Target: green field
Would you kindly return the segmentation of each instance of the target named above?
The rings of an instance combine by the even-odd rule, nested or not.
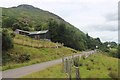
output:
[[[20,35],[16,35],[16,37],[14,39],[14,48],[7,51],[8,52],[3,52],[3,66],[2,70],[4,70],[16,68],[29,65],[43,62],[52,60],[60,58],[64,55],[64,56],[68,56],[71,55],[76,52],[76,53],[79,52],[75,50],[67,47],[61,46],[59,48],[55,48],[57,44],[58,46],[61,44],[51,42],[51,41],[46,40],[42,40],[38,41],[39,40],[33,40],[31,38]],[[26,54],[30,56],[30,60],[22,62],[16,62],[18,61],[17,59],[23,54],[27,55]],[[31,44],[30,40],[31,41],[32,40],[32,46]]]
[[[109,57],[102,54],[94,54],[92,55],[86,59],[84,60],[85,59],[80,59],[79,62],[79,69],[81,78],[109,78],[113,77],[113,78],[117,76],[118,68],[118,59],[116,58]],[[61,64],[48,68],[45,70],[34,73],[33,73],[29,75],[24,76],[24,78],[66,78],[66,73],[62,71],[62,65]],[[72,67],[72,78],[75,78],[75,69],[76,68]]]

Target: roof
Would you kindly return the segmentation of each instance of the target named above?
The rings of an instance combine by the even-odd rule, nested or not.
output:
[[[35,31],[31,32],[18,29],[15,30],[23,32],[30,34],[28,35],[39,34],[44,34],[48,32],[48,30],[39,31]]]
[[[36,34],[43,34],[48,32],[48,30],[43,30],[45,31],[39,31],[29,32],[29,35]]]

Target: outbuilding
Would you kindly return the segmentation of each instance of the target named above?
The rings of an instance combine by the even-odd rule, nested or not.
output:
[[[16,29],[15,32],[17,34],[25,35],[38,40],[41,39],[50,39],[49,34],[49,30],[37,31],[35,31],[31,32],[18,29]]]

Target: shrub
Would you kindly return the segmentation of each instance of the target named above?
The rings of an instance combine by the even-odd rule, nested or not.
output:
[[[83,62],[81,61],[79,61],[78,65],[81,66],[83,66]]]
[[[109,67],[108,70],[112,70],[112,67]]]
[[[91,65],[88,65],[87,68],[87,70],[91,70],[95,68]]]
[[[2,50],[5,51],[9,50],[9,49],[13,48],[13,41],[10,35],[11,34],[9,34],[7,29],[3,29],[2,34]]]
[[[88,65],[87,70],[91,70],[91,66],[90,68]]]
[[[10,34],[13,39],[15,37],[15,33],[12,33]]]
[[[26,61],[30,60],[30,55],[28,54],[23,54],[19,55],[19,56],[17,61],[22,63]]]
[[[83,54],[82,59],[85,60],[85,55],[84,56]]]
[[[89,60],[92,62],[94,62],[94,60],[92,59]]]
[[[73,57],[74,66],[78,67],[79,65],[79,57],[75,57],[74,59]]]
[[[117,80],[118,76],[118,72],[114,71],[111,71],[109,74],[110,77],[114,79]],[[117,79],[115,79],[115,78],[116,78]]]

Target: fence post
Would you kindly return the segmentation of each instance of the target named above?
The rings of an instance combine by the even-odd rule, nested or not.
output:
[[[81,80],[80,77],[79,67],[76,67],[76,80]]]
[[[68,68],[69,80],[71,80],[71,59],[67,60],[69,61],[68,64]]]
[[[65,65],[64,59],[64,55],[62,55],[62,72],[66,71],[65,70],[65,68],[63,67],[65,67],[64,63]]]
[[[65,72],[66,74],[68,70],[67,69],[68,65],[67,58],[65,60]]]
[[[79,67],[79,56],[75,57],[74,61],[74,65],[76,69],[76,80],[80,80],[80,76]]]

